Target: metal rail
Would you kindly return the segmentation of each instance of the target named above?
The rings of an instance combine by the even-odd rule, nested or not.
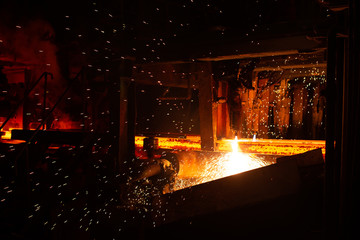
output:
[[[46,94],[47,90],[47,81],[48,75],[50,75],[52,80],[53,78],[53,74],[49,72],[43,72],[41,75],[27,92],[22,99],[18,102],[16,106],[6,119],[2,124],[0,128],[0,132],[3,129],[8,122],[14,115],[18,110],[19,108],[24,102],[28,97],[34,88],[38,85],[42,78],[44,78],[44,101],[43,99],[44,106],[43,111],[43,115],[45,115]]]
[[[19,152],[15,159],[15,165],[19,159],[24,152],[27,148],[30,143],[31,145],[31,142],[36,136],[51,115],[52,113],[57,107],[60,103],[71,88],[76,81],[77,80],[78,80],[81,75],[82,77],[83,69],[81,69],[78,73],[72,80],[65,90],[64,91],[60,96],[57,101],[50,110],[47,114],[42,120],[41,122],[35,130],[33,134],[31,136],[26,142],[24,146]],[[28,162],[28,158],[26,161]]]

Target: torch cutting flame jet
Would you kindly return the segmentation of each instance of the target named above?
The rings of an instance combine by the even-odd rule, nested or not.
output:
[[[238,139],[236,135],[235,138],[231,143],[233,153],[236,152],[240,151],[239,150],[238,141]]]
[[[228,176],[236,174],[245,171],[255,168],[256,167],[252,166],[254,163],[254,159],[251,158],[250,155],[240,152],[239,148],[238,139],[236,135],[235,138],[231,143],[232,148],[232,152],[228,154],[227,159],[225,163],[225,169],[224,176]]]
[[[232,148],[232,152],[225,153],[221,154],[217,154],[212,157],[207,158],[198,160],[192,159],[194,160],[184,158],[181,164],[179,173],[175,181],[174,190],[177,190],[218,179],[254,169],[257,168],[268,165],[270,163],[267,163],[260,158],[252,154],[246,154],[241,152],[239,145],[240,140],[236,136],[235,139],[230,141]]]

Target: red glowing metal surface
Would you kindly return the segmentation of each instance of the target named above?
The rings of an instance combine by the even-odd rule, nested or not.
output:
[[[201,152],[201,142],[200,137],[193,136],[185,139],[158,137],[158,144],[160,149],[171,149],[177,152],[180,166],[180,170],[176,178],[175,183],[174,190],[178,190],[243,172],[269,165],[274,163],[273,158],[277,156],[287,156],[306,152],[314,149],[321,148],[324,156],[325,152],[325,142],[318,140],[288,140],[266,139],[226,139],[217,141],[217,152]],[[137,151],[137,157],[146,159],[146,153],[142,148],[144,137],[136,137],[135,143]]]
[[[240,151],[246,153],[274,155],[287,156],[306,152],[307,151],[319,148],[321,148],[324,156],[325,154],[325,141],[321,140],[296,140],[274,139],[239,139],[238,142]],[[192,136],[185,139],[175,138],[169,138],[159,137],[159,148],[165,149],[180,150],[201,150],[201,142],[200,137]],[[219,151],[229,152],[232,151],[231,143],[232,139],[227,139],[223,140],[218,140],[216,143],[218,152]],[[135,139],[135,144],[137,148],[142,148],[143,144],[143,139],[146,137],[138,136]]]

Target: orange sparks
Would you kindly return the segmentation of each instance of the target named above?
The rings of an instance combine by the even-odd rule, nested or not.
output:
[[[196,185],[243,172],[271,164],[265,161],[261,158],[251,154],[242,153],[239,148],[239,140],[236,138],[230,142],[234,150],[231,152],[217,152],[213,154],[210,153],[206,155],[200,153],[186,154],[188,156],[179,155],[180,167],[180,171],[176,180],[174,189],[177,190]]]
[[[225,139],[216,141],[218,151],[212,152],[201,151],[201,141],[199,136],[192,136],[185,138],[170,138],[158,137],[159,149],[171,149],[176,151],[179,158],[180,166],[180,170],[175,182],[174,190],[178,190],[203,183],[265,166],[275,162],[266,157],[283,156],[292,155],[305,152],[320,147],[325,155],[325,142],[320,140],[292,140],[270,139],[237,139],[237,136],[234,140]],[[138,149],[142,148],[144,137],[137,136],[135,144]]]
[[[242,172],[246,171],[263,166],[264,166],[263,161],[260,161],[260,159],[254,155],[248,154],[246,154],[240,151],[239,146],[239,142],[236,136],[235,139],[231,141],[232,151],[232,152],[227,154],[224,160],[224,172],[222,173],[223,177],[233,175]]]

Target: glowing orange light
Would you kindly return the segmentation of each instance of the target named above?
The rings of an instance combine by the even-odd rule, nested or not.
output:
[[[186,139],[178,138],[173,138],[157,137],[158,139],[158,144],[159,148],[163,149],[184,150],[201,150],[200,136],[187,136],[187,138]],[[140,136],[136,136],[135,139],[135,146],[140,148],[143,147],[143,140],[145,137]]]
[[[324,156],[325,154],[325,141],[321,140],[296,140],[274,139],[256,139],[257,140],[251,139],[238,139],[239,147],[243,153],[261,154],[268,155],[288,156],[302,153],[319,148],[321,148]],[[229,140],[221,140],[217,142],[217,146],[219,151],[233,151]]]
[[[5,140],[11,139],[11,131],[15,128],[10,128],[7,130],[3,131],[5,134],[1,136],[1,139],[7,139]]]
[[[174,189],[177,190],[225,177],[247,171],[271,164],[265,161],[261,158],[257,157],[253,154],[248,154],[241,152],[239,145],[239,141],[236,137],[234,140],[228,140],[232,147],[232,152],[218,152],[205,156],[188,153],[186,157],[181,157],[180,162],[180,171],[175,182],[175,186]]]
[[[273,139],[259,139],[255,137],[248,139],[239,139],[236,137],[232,140],[227,139],[217,140],[217,151],[212,154],[199,154],[201,149],[201,141],[200,136],[187,136],[187,139],[179,138],[172,138],[158,137],[158,144],[160,149],[181,150],[177,153],[185,152],[187,154],[182,154],[180,161],[180,169],[175,182],[174,190],[178,190],[199,184],[247,171],[274,163],[264,158],[264,156],[287,156],[306,152],[317,148],[321,148],[324,156],[325,154],[325,141],[321,140],[295,140]],[[135,144],[138,150],[139,156],[142,154],[146,157],[141,151],[144,137],[138,136],[135,139]]]
[[[233,140],[225,139],[216,141],[217,150],[223,152],[227,152],[234,151],[232,147],[236,147],[244,153],[258,154],[271,155],[288,156],[302,153],[319,148],[323,149],[322,150],[323,156],[325,155],[325,141],[321,140],[296,140],[274,139],[259,139],[255,137],[251,139],[237,139],[238,146],[231,146],[234,142]],[[187,136],[187,139],[177,138],[171,138],[159,137],[159,148],[163,149],[182,150],[194,150],[196,151],[201,150],[201,143],[200,136]],[[146,137],[138,136],[135,139],[135,146],[138,148],[142,148],[143,144],[143,139]]]
[[[2,135],[2,139],[11,139],[11,131],[4,131],[4,133],[6,134]]]
[[[239,142],[237,136],[236,136],[234,140],[231,141],[232,151],[233,152],[229,153],[225,156],[224,163],[224,170],[222,173],[223,177],[233,175],[242,172],[246,171],[263,166],[262,161],[258,161],[258,158],[253,155],[245,154],[240,151],[239,146]]]

